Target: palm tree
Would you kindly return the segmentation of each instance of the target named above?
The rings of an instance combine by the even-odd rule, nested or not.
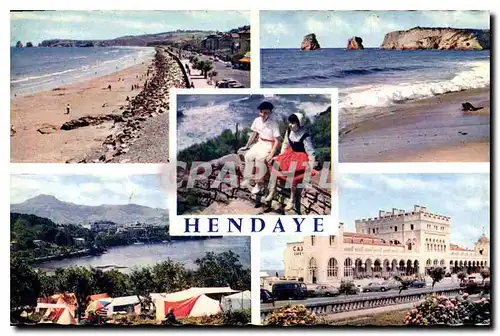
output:
[[[211,61],[205,61],[201,66],[202,74],[204,74],[204,78],[206,79],[209,71],[213,69],[213,65]]]

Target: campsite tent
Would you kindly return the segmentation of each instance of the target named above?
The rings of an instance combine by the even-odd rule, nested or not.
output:
[[[75,324],[77,323],[76,319],[74,315],[74,310],[69,306],[65,304],[61,303],[54,304],[44,303],[37,303],[37,310],[42,309],[47,309],[43,316],[42,321],[46,322],[50,322],[54,323],[67,325],[71,324]]]
[[[242,292],[226,296],[222,298],[221,303],[221,307],[223,311],[238,311],[251,308],[251,292],[247,290],[247,291]]]
[[[141,309],[140,302],[139,298],[135,295],[131,296],[113,298],[110,304],[105,307],[108,317],[112,317],[113,314],[119,312],[133,312],[140,315]]]

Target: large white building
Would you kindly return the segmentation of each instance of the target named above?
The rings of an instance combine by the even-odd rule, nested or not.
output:
[[[424,274],[434,267],[443,267],[447,272],[456,273],[462,270],[476,272],[490,265],[490,241],[484,235],[475,243],[473,249],[467,249],[450,242],[451,217],[430,213],[425,207],[415,205],[413,211],[393,209],[389,213],[380,209],[378,217],[355,220],[356,233],[345,232],[341,222],[338,236],[306,236],[302,242],[288,243],[284,253],[285,277],[302,278],[308,283],[337,283],[343,278],[356,278],[370,276],[385,276],[397,274]]]

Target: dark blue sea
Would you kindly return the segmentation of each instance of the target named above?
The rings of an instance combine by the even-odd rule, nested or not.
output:
[[[312,51],[301,51],[297,49],[261,49],[261,86],[265,88],[278,87],[339,88],[341,114],[353,109],[385,106],[418,99],[426,98],[449,92],[488,87],[490,83],[490,51],[459,51],[425,50],[405,51],[373,49],[349,51],[345,49],[324,49]]]
[[[154,48],[126,47],[60,48],[35,48],[11,48],[11,74],[10,79],[11,97],[47,90],[115,72],[140,63],[154,54]]]
[[[279,120],[296,112],[301,112],[311,118],[326,110],[331,104],[331,97],[327,95],[298,95],[288,94],[266,95],[177,95],[177,149],[181,150],[194,144],[202,142],[219,135],[227,128],[234,132],[237,122],[240,128],[250,127],[252,122],[258,115],[257,106],[264,100],[271,102],[274,106],[273,117]]]

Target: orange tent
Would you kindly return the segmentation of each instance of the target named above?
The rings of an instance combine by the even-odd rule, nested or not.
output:
[[[101,299],[108,298],[109,298],[108,294],[106,293],[101,293],[103,294],[98,294],[90,295],[89,298],[89,302],[90,302]]]

